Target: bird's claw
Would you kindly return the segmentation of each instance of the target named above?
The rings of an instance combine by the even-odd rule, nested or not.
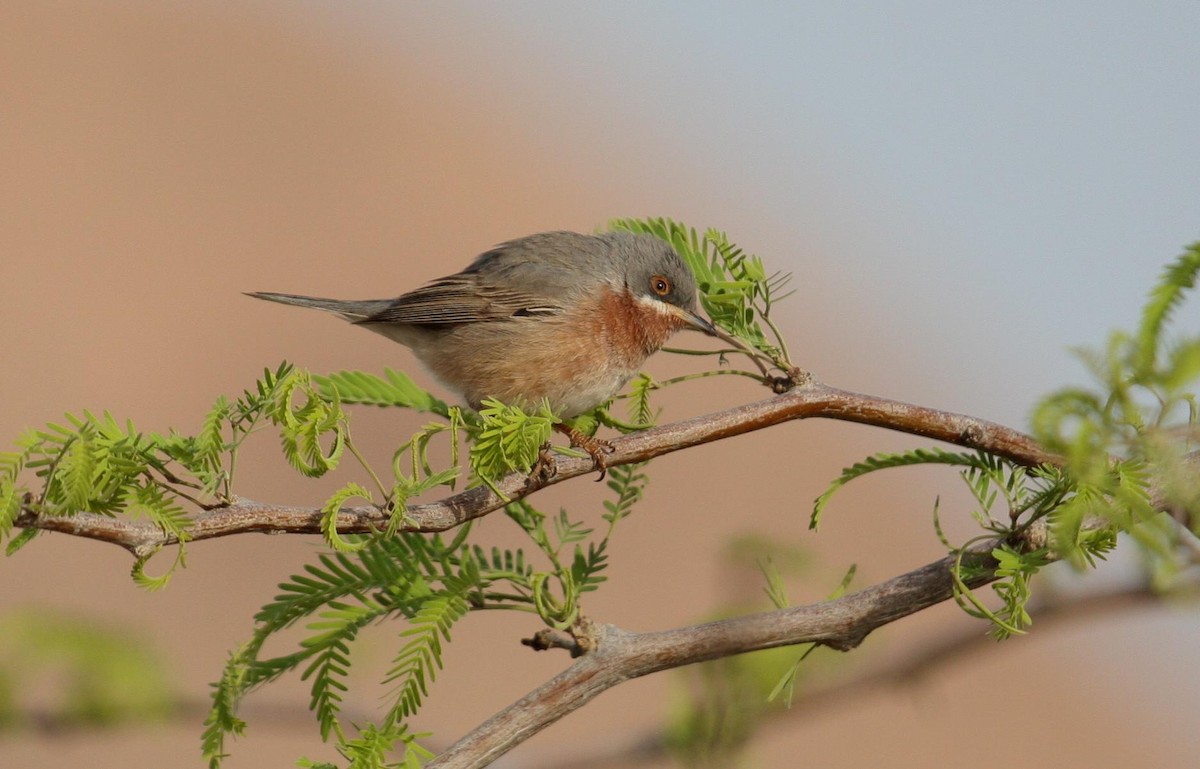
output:
[[[615,446],[610,442],[606,440],[587,435],[575,428],[568,425],[560,424],[554,427],[569,437],[572,447],[582,449],[593,459],[594,468],[600,472],[595,482],[603,481],[606,477],[608,464],[606,456],[615,452]]]
[[[595,469],[599,470],[599,474],[595,481],[600,482],[606,478],[607,468],[607,455],[611,454],[615,451],[615,447],[609,442],[605,440],[592,438],[593,446],[579,446],[590,455],[593,461]]]
[[[548,440],[539,447],[538,459],[532,467],[526,480],[526,490],[541,488],[557,475],[557,467],[555,458],[551,451],[551,444]]]

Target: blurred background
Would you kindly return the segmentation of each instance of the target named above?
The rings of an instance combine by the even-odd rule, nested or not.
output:
[[[589,231],[618,216],[668,216],[723,231],[774,269],[794,272],[796,294],[777,310],[798,362],[832,385],[964,412],[1022,428],[1039,395],[1086,377],[1068,347],[1101,344],[1110,328],[1131,326],[1160,268],[1199,235],[1200,7],[1190,2],[981,5],[822,3],[379,3],[0,0],[0,274],[3,278],[0,443],[69,411],[107,409],[147,430],[194,429],[218,393],[235,394],[284,358],[316,372],[401,367],[431,386],[405,349],[324,316],[244,299],[241,291],[268,290],[358,298],[394,295],[459,268],[496,242],[549,228]],[[1151,606],[1053,625],[935,670],[919,682],[775,719],[750,748],[751,766],[925,766],[951,761],[982,742],[1014,748],[1023,766],[1193,766],[1200,742],[1192,724],[1200,674],[1188,661],[1200,635],[1194,610]],[[941,554],[930,521],[935,495],[952,536],[971,533],[955,475],[892,471],[843,492],[818,535],[807,531],[807,511],[826,480],[869,452],[919,446],[919,441],[842,423],[796,423],[656,460],[646,501],[620,531],[607,586],[587,602],[590,616],[634,631],[682,626],[762,595],[756,570],[729,557],[731,540],[751,534],[804,548],[809,566],[793,585],[793,601],[824,597],[853,561],[863,586],[920,566]],[[130,583],[128,554],[112,546],[48,535],[0,565],[0,617],[37,605],[126,632],[158,652],[183,713],[148,728],[85,730],[28,727],[0,732],[0,764],[198,767],[200,708],[229,651],[250,634],[252,613],[322,549],[316,538],[244,536],[198,543],[168,590],[149,594]],[[537,629],[527,618],[486,615],[465,620],[419,724],[443,746],[569,664],[564,655],[531,653],[517,642]],[[556,767],[652,732],[669,713],[676,679],[663,674],[618,688],[520,747],[497,766]],[[308,686],[291,678],[248,699],[249,737],[234,744],[228,767],[290,766],[296,757],[335,758],[302,713]],[[987,630],[945,605],[882,630],[836,667],[885,665],[946,636]],[[348,478],[298,482],[265,433],[251,451],[238,492],[253,499],[313,505]],[[673,389],[658,400],[668,420],[767,397],[751,383],[718,378]],[[368,715],[380,705],[372,679],[389,662],[400,626],[383,626],[364,636],[349,710]],[[378,465],[424,420],[418,416],[356,411],[354,434]],[[550,489],[540,501],[599,519],[603,488],[579,482]],[[53,714],[63,684],[51,674],[24,685],[21,696],[34,711]],[[700,369],[703,361],[658,355],[649,368],[658,377]],[[494,516],[479,536],[516,544],[512,524]],[[1091,587],[1128,578],[1119,557]],[[1177,322],[1194,328],[1199,314],[1189,307]]]

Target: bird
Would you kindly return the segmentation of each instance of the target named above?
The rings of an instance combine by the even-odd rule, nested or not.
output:
[[[509,240],[479,255],[466,268],[391,299],[344,300],[271,292],[248,292],[248,296],[273,302],[324,310],[407,346],[436,379],[477,411],[488,398],[512,405],[536,405],[544,400],[559,419],[569,420],[608,402],[677,331],[689,329],[726,339],[699,311],[697,279],[672,245],[654,235],[617,231],[591,235],[556,230]],[[603,474],[603,441],[592,441],[568,425],[564,430],[575,445],[588,451]]]

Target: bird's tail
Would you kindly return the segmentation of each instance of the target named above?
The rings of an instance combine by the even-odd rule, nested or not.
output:
[[[361,321],[378,313],[391,304],[392,300],[342,300],[269,292],[247,292],[246,296],[284,304],[314,308],[335,313],[350,321]]]

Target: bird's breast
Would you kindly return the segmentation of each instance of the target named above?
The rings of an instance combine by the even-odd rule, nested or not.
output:
[[[641,367],[649,355],[660,348],[678,326],[662,313],[644,310],[629,294],[604,288],[594,299],[570,303],[570,310],[552,315],[533,315],[452,325],[422,338],[403,340],[443,383],[462,394],[469,405],[477,408],[484,399],[495,398],[505,403],[534,405],[545,398],[558,415],[568,418],[590,410],[612,398]]]

